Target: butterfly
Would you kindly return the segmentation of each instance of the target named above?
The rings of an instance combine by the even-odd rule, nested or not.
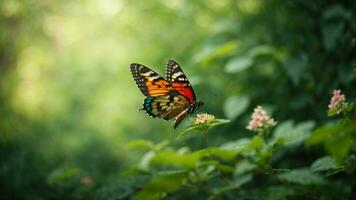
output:
[[[178,63],[173,60],[168,60],[166,67],[166,79],[151,69],[141,64],[133,63],[130,66],[130,70],[137,85],[140,90],[146,97],[144,101],[142,110],[146,112],[150,116],[154,118],[162,118],[166,120],[174,119],[174,123],[173,128],[175,129],[185,117],[196,112],[200,107],[204,105],[204,102],[196,100],[195,93],[190,83]]]

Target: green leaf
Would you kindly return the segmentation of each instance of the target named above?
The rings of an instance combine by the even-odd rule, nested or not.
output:
[[[134,149],[149,150],[158,151],[162,149],[168,145],[169,143],[169,141],[167,140],[163,140],[160,142],[156,144],[155,144],[150,141],[141,139],[136,139],[138,140],[134,140],[128,143],[126,146],[129,149]]]
[[[226,186],[219,188],[214,191],[215,194],[218,195],[222,193],[227,191],[232,190],[239,188],[243,185],[251,181],[252,179],[252,175],[250,174],[246,174],[248,175],[242,175],[237,177],[231,182]]]
[[[205,130],[203,127],[203,125],[199,124],[195,124],[197,125],[191,125],[186,128],[178,134],[178,138],[184,137],[196,132],[201,132]]]
[[[283,200],[288,199],[287,197],[291,195],[294,195],[294,190],[291,188],[280,186],[271,186],[266,189],[266,190],[261,193],[260,199],[269,200]]]
[[[282,173],[278,175],[279,178],[288,182],[303,185],[309,185],[320,184],[324,183],[324,179],[319,175],[315,173],[313,173],[310,169],[306,168],[302,168],[300,169],[295,169],[288,172]]]
[[[151,160],[152,160],[155,156],[156,155],[154,151],[151,151],[147,152],[143,155],[139,164],[138,163],[138,168],[144,171],[148,171],[149,169]]]
[[[270,55],[274,56],[276,54],[276,50],[271,46],[263,45],[259,46],[258,46],[251,49],[248,54],[251,57],[255,57],[259,56]]]
[[[293,121],[289,120],[284,122],[278,124],[278,125],[275,129],[273,133],[272,140],[270,141],[274,142],[279,139],[281,138],[285,138],[292,129],[293,131],[294,124],[293,126]]]
[[[211,121],[206,124],[209,128],[215,127],[215,126],[223,124],[228,123],[231,121],[227,119],[215,119]]]
[[[236,156],[237,153],[235,151],[225,150],[217,148],[210,148],[206,150],[211,153],[212,156],[215,156],[223,160],[228,161],[233,160]]]
[[[250,57],[245,56],[243,57],[235,57],[227,62],[226,66],[225,67],[225,72],[230,73],[237,73],[242,71],[252,66],[253,64],[253,59]]]
[[[325,156],[320,158],[315,161],[314,162],[311,166],[311,170],[315,172],[321,171],[325,171],[338,169],[341,167],[337,166],[337,165],[335,161],[332,157],[328,156]]]
[[[52,185],[57,184],[63,183],[70,180],[77,175],[80,171],[80,169],[78,168],[70,168],[68,169],[58,169],[51,173],[48,178],[48,183]]]
[[[344,108],[345,112],[349,113],[350,112],[353,110],[354,104],[353,102],[349,103],[348,102],[344,103]]]
[[[141,139],[137,139],[137,140],[130,141],[126,146],[127,148],[132,149],[138,149],[149,150],[153,149],[154,145],[151,141]]]
[[[248,107],[250,103],[250,100],[248,96],[231,96],[225,101],[224,106],[224,112],[228,119],[233,120],[243,113]]]
[[[178,171],[176,172],[172,172],[167,174],[161,175],[156,176],[150,180],[148,184],[139,192],[135,195],[133,199],[137,199],[138,200],[143,199],[147,200],[156,199],[160,199],[165,196],[166,193],[168,193],[176,191],[180,188],[182,187],[185,178],[186,180],[188,173],[189,172],[183,171]]]
[[[199,165],[199,167],[206,166],[212,166],[219,171],[223,173],[232,173],[234,172],[234,168],[228,165],[221,164],[219,161],[215,160],[205,160],[207,161],[202,161]]]
[[[182,131],[178,134],[178,138],[189,135],[190,134],[196,132],[206,132],[210,129],[216,126],[231,122],[229,121],[231,120],[221,119],[215,119],[204,123],[198,124],[193,124],[189,126]]]
[[[230,161],[230,160],[234,159],[237,154],[237,152],[235,151],[224,149],[222,149],[214,147],[211,147],[204,149],[194,152],[194,154],[196,154],[200,157],[205,157],[209,156],[217,157],[221,159],[226,161]]]
[[[214,54],[213,52],[215,58],[216,57],[223,57],[228,55],[232,53],[236,50],[237,46],[237,41],[230,41],[228,42],[227,42],[215,49]]]
[[[346,122],[348,123],[328,124],[321,127],[314,131],[306,141],[306,145],[310,146],[311,145],[322,144],[327,152],[335,159],[337,163],[340,163],[341,161],[350,151],[353,145],[353,140],[352,135],[356,130],[356,124],[351,122]]]
[[[335,116],[339,114],[337,111],[337,109],[329,109],[327,112],[327,116],[330,117]]]
[[[208,65],[211,61],[216,59],[225,57],[230,55],[234,53],[238,47],[238,41],[233,40],[216,46],[209,46],[205,47],[204,51],[200,53],[200,54],[195,57],[196,61],[203,64],[204,65]]]
[[[120,174],[124,176],[140,175],[146,175],[150,174],[148,170],[147,169],[143,169],[139,166],[132,166],[128,168],[121,172]]]
[[[224,144],[221,145],[221,149],[232,150],[238,153],[243,151],[247,149],[249,144],[251,140],[250,138],[241,138],[241,139],[234,141],[228,142]]]
[[[345,133],[341,133],[337,135],[332,138],[335,140],[329,141],[325,144],[326,146],[327,151],[331,153],[331,155],[335,158],[338,163],[340,163],[343,158],[349,153],[352,148],[353,144],[353,140],[351,136],[349,134]]]
[[[254,136],[248,146],[248,148],[253,150],[257,149],[261,149],[264,145],[265,144],[264,141],[263,137],[258,135]]]
[[[310,121],[302,122],[296,125],[294,125],[292,121],[285,121],[287,122],[280,123],[275,130],[273,134],[272,141],[271,139],[270,145],[275,145],[275,144],[279,145],[290,146],[295,146],[301,143],[308,138],[310,134],[312,129],[314,128],[315,124],[313,121]]]
[[[164,152],[159,152],[152,158],[150,163],[152,164],[168,166],[172,166],[188,168],[193,168],[197,166],[199,159],[202,155],[190,153],[180,154],[179,154],[173,151],[162,151]]]
[[[161,150],[167,146],[167,144],[168,146],[170,142],[167,140],[163,140],[154,146],[154,150],[157,151]]]
[[[214,166],[216,167],[216,169],[223,173],[232,173],[234,172],[234,168],[228,165],[218,164]]]
[[[249,172],[257,168],[256,164],[253,163],[247,160],[242,160],[236,164],[235,169],[235,173],[234,171],[235,176],[238,175],[239,175]]]
[[[336,116],[337,115],[348,114],[352,111],[353,107],[353,103],[344,102],[341,104],[341,108],[339,108],[329,109],[327,112],[328,117]],[[342,112],[338,112],[339,109]]]
[[[340,129],[339,125],[335,124],[327,124],[321,127],[320,127],[314,131],[306,141],[306,145],[313,145],[325,142],[329,140],[333,135],[338,133]]]

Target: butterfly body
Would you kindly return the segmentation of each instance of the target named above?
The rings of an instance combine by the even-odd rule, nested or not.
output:
[[[184,73],[178,64],[174,60],[169,60],[167,64],[166,79],[161,76],[157,73],[145,66],[140,64],[134,63],[130,65],[132,75],[141,92],[147,97],[144,101],[142,110],[143,110],[150,116],[154,118],[162,118],[166,120],[174,119],[174,127],[175,129],[187,115],[192,114],[200,107],[204,104],[202,101],[196,101],[196,97],[194,91]]]

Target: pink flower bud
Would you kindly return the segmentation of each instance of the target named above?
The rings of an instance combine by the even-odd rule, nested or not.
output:
[[[276,123],[274,120],[274,119],[267,115],[266,111],[260,106],[257,106],[254,110],[253,115],[252,113],[251,119],[246,127],[249,130],[256,132],[262,131],[267,129],[275,125]]]
[[[342,94],[340,89],[335,89],[331,98],[330,101],[329,106],[328,104],[329,111],[335,111],[338,115],[343,109],[343,104],[344,104],[346,99],[345,98],[344,94]]]

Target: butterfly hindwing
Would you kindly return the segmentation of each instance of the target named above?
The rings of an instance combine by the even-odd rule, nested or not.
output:
[[[169,120],[175,117],[180,113],[186,109],[189,104],[189,102],[184,96],[179,93],[175,91],[170,91],[172,92],[169,92],[165,95],[153,97],[154,96],[147,97],[144,101],[143,107],[142,110],[146,111],[147,114],[154,118],[158,117],[159,118],[164,118],[165,120]]]
[[[171,83],[172,87],[180,93],[187,97],[190,101],[191,103],[195,101],[196,97],[193,89],[191,85],[186,76],[181,68],[178,63],[173,60],[168,60],[167,66],[166,69],[166,77],[167,81]]]
[[[139,88],[142,93],[146,96],[159,96],[163,95],[172,90],[174,90],[175,89],[171,87],[169,82],[164,79],[164,78],[154,71],[143,65],[135,63],[134,63],[130,65],[131,72],[135,81]]]

